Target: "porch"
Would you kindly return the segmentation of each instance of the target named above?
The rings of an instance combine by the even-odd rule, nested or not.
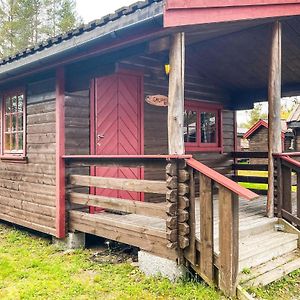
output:
[[[215,284],[228,294],[234,294],[237,284],[252,285],[267,284],[300,267],[300,257],[298,249],[300,233],[291,225],[282,219],[266,217],[266,197],[258,195],[240,186],[235,182],[195,160],[190,155],[176,156],[146,156],[64,156],[68,178],[66,199],[68,204],[68,227],[70,231],[88,233],[134,246],[158,256],[184,263],[211,284]],[[166,181],[120,178],[106,178],[80,174],[85,167],[108,167],[164,169],[167,177]],[[100,188],[142,193],[155,195],[147,202],[142,202],[92,194],[88,193],[90,188]],[[300,223],[296,207],[300,202],[300,197],[290,190],[290,203],[293,208],[290,212],[293,218],[288,220],[295,225]],[[289,165],[290,177],[294,171],[299,172],[297,165],[293,164],[294,168]],[[99,207],[100,211],[95,210],[91,213],[91,207]],[[285,210],[276,210],[279,216]],[[284,201],[281,205],[286,207],[288,202]],[[280,205],[277,201],[277,209]]]

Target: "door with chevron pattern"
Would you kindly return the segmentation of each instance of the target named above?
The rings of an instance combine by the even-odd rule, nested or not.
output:
[[[142,136],[143,132],[141,124],[142,119],[142,76],[130,73],[119,73],[96,79],[95,90],[95,106],[96,122],[95,126],[96,134],[96,141],[95,146],[97,155],[139,155],[143,153]],[[142,169],[138,168],[96,167],[96,176],[107,177],[128,178],[141,179],[143,175]],[[142,200],[143,196],[141,193],[111,190],[105,189],[97,189],[96,193],[100,195],[136,200]]]

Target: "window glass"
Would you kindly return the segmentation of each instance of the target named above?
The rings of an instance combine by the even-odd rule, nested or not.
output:
[[[4,125],[4,154],[14,153],[21,154],[23,153],[23,137],[24,131],[23,125],[24,101],[24,96],[19,94],[12,94],[8,97],[5,97],[5,103],[4,120],[5,118]]]
[[[18,98],[18,112],[22,112],[23,110],[23,95],[19,95]]]
[[[16,112],[17,110],[17,96],[13,96],[11,99],[11,108],[12,106],[11,110],[12,112]]]
[[[6,112],[10,112],[11,110],[11,108],[10,97],[7,97],[5,101]]]
[[[217,141],[217,129],[216,124],[217,126],[216,117],[216,113],[210,112],[201,112],[201,143],[216,143]]]
[[[23,135],[24,134],[20,133],[18,135],[18,149],[23,149]]]
[[[23,128],[23,113],[19,114],[18,115],[18,130],[21,130],[22,132]]]
[[[197,113],[196,111],[192,111],[186,110],[184,113],[184,141],[186,142],[193,143],[197,142],[197,134],[196,130],[197,126]]]
[[[10,139],[10,134],[5,134],[5,150],[10,151],[11,149],[10,144],[11,146]]]

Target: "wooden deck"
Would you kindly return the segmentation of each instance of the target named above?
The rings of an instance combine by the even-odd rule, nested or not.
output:
[[[281,256],[294,257],[296,262],[292,264],[293,270],[300,266],[299,255],[294,253],[298,246],[298,235],[292,233],[277,231],[276,227],[279,223],[277,218],[269,218],[265,217],[266,198],[262,196],[258,199],[251,202],[240,198],[239,221],[239,266],[240,278],[246,279],[242,271],[246,269],[257,268],[261,265],[274,260],[276,257],[282,265],[284,260]],[[118,241],[123,242],[122,233],[126,235],[126,241],[128,242],[128,235],[132,237],[132,245],[140,247],[151,252],[159,253],[160,251],[164,256],[169,251],[169,258],[173,257],[172,252],[167,249],[166,240],[166,222],[162,219],[132,214],[119,214],[107,212],[102,212],[92,216],[94,222],[91,222],[90,216],[85,222],[86,213],[72,211],[70,214],[70,220],[71,230],[77,230],[94,234]],[[215,256],[217,257],[219,253],[219,223],[218,200],[214,199],[214,246]],[[196,235],[200,241],[200,222],[199,199],[196,200]],[[273,264],[273,269],[277,269],[276,260]],[[251,276],[251,282],[255,282]],[[278,277],[278,269],[276,273]]]
[[[115,165],[128,166],[164,165],[166,169],[166,181],[152,180],[141,180],[122,178],[106,178],[83,175],[68,175],[69,190],[66,194],[70,209],[68,222],[69,230],[88,233],[134,246],[162,257],[177,261],[182,259],[209,284],[215,284],[228,295],[235,295],[238,282],[248,282],[255,285],[272,281],[295,269],[300,267],[300,259],[298,251],[300,233],[290,224],[281,219],[265,217],[266,198],[244,188],[228,178],[192,158],[150,157],[146,156],[136,161],[137,157],[99,157],[93,158],[87,157],[76,159],[67,157],[67,164]],[[159,203],[142,202],[104,196],[80,193],[75,187],[88,187],[117,189],[148,193],[165,197],[166,201]],[[99,207],[105,211],[94,214],[89,214],[88,207]],[[250,270],[251,276],[245,279],[245,270]],[[295,216],[292,220],[299,220]],[[287,261],[286,256],[292,259]]]

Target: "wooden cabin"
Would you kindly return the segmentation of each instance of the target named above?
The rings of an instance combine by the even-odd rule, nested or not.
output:
[[[300,148],[300,104],[297,104],[293,110],[290,114],[287,120],[287,124],[288,128],[292,130],[294,138],[293,139],[293,143],[291,149],[292,147],[294,151],[298,151]]]
[[[237,151],[249,151],[249,142],[248,140],[244,138],[245,133],[248,131],[247,128],[237,127]]]
[[[53,38],[0,61],[0,87],[2,98],[1,114],[0,219],[29,228],[63,239],[70,233],[79,232],[92,234],[138,247],[142,250],[184,265],[198,273],[206,282],[216,285],[228,295],[236,295],[240,283],[265,284],[299,267],[298,247],[300,219],[300,194],[295,198],[291,193],[291,172],[300,173],[300,166],[293,158],[298,153],[281,154],[280,96],[298,94],[300,81],[300,69],[294,67],[300,59],[300,4],[298,0],[247,1],[237,0],[232,1],[214,0],[208,1],[149,0],[141,1],[65,34]],[[250,109],[257,98],[269,101],[269,152],[237,153],[235,109]],[[238,164],[238,158],[247,156],[268,158],[269,187],[267,200],[240,186],[231,179],[238,169],[253,168],[258,166]],[[252,268],[251,278],[240,278],[243,268]]]
[[[268,139],[268,120],[259,120],[244,134],[243,138],[249,141],[249,152],[268,152],[268,145],[266,142]],[[284,152],[294,152],[294,133],[292,129],[288,128],[287,121],[285,120],[281,120],[281,136],[282,148]],[[266,164],[268,159],[261,158],[251,158],[249,163],[256,164]]]

